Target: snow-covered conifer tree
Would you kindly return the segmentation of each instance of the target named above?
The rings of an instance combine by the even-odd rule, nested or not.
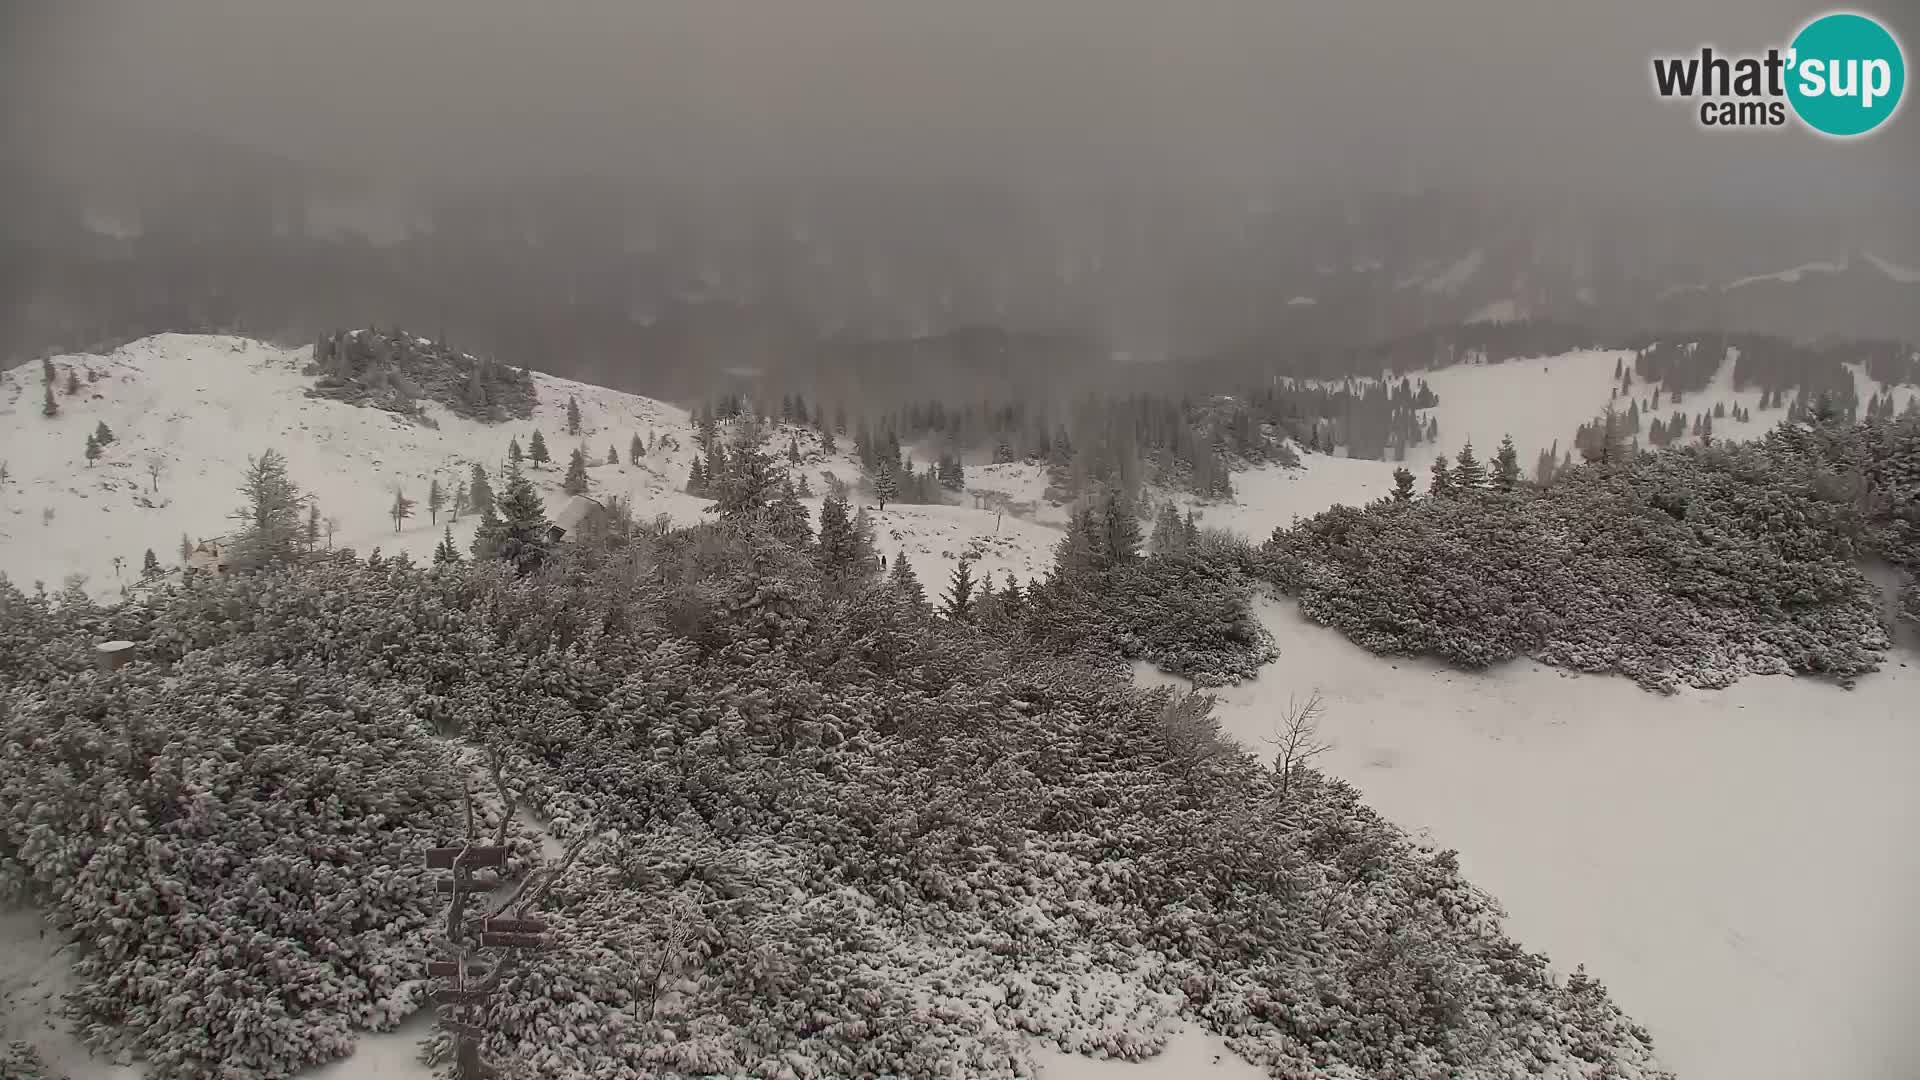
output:
[[[494,496],[484,467],[478,463],[474,463],[471,470],[471,480],[468,491],[468,507],[476,513],[490,513],[494,511]]]
[[[457,564],[462,561],[460,553],[454,543],[450,525],[446,525],[444,529],[442,542],[435,549],[433,562],[437,565]]]
[[[1510,434],[1504,436],[1497,452],[1493,473],[1494,486],[1501,491],[1509,492],[1514,490],[1519,481],[1521,472],[1517,456],[1517,451]]]
[[[575,447],[570,456],[569,465],[562,486],[563,492],[569,495],[584,495],[588,488],[585,454],[581,449]]]
[[[949,620],[962,622],[971,620],[974,606],[974,584],[971,574],[969,559],[960,559],[950,577],[948,590],[943,599],[941,614]]]

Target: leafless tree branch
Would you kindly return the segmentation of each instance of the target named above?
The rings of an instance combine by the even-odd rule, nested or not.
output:
[[[1289,794],[1292,781],[1298,769],[1332,748],[1332,744],[1321,739],[1318,733],[1318,723],[1324,712],[1324,702],[1317,689],[1302,703],[1290,697],[1285,710],[1275,723],[1273,733],[1262,741],[1275,748],[1274,770],[1279,783],[1278,796],[1283,802]]]

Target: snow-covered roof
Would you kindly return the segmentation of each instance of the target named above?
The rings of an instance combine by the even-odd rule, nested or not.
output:
[[[551,524],[554,529],[560,530],[561,535],[573,532],[590,514],[604,511],[604,505],[586,495],[573,495],[554,517]]]

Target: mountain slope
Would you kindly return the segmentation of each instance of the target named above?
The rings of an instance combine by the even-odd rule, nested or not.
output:
[[[332,545],[428,560],[448,524],[464,554],[478,518],[433,521],[426,504],[429,483],[437,478],[448,497],[476,463],[485,465],[497,489],[511,438],[527,448],[538,429],[555,460],[528,473],[552,515],[568,498],[561,489],[567,458],[576,445],[586,451],[591,496],[627,498],[641,520],[664,514],[681,524],[698,520],[709,501],[684,493],[698,432],[686,410],[642,397],[533,372],[538,399],[531,420],[488,425],[426,403],[427,427],[381,410],[305,396],[309,348],[287,349],[236,337],[164,334],[131,343],[110,354],[55,356],[57,417],[42,416],[42,369],[31,364],[0,374],[0,457],[10,476],[0,488],[0,570],[25,587],[40,580],[53,590],[71,574],[84,574],[90,594],[106,598],[137,584],[146,548],[168,569],[178,565],[181,537],[210,538],[229,531],[248,457],[271,448],[286,456],[291,477],[334,522]],[[1058,533],[1032,520],[953,506],[892,504],[869,510],[882,554],[905,552],[935,594],[963,552],[975,552],[998,585],[1010,571],[1025,580],[1045,569]],[[855,484],[860,469],[847,453],[824,457],[809,432],[779,427],[766,432],[765,446],[783,468],[790,436],[808,456],[791,471],[822,491],[828,473]],[[1038,466],[1008,465],[978,472],[977,485],[1032,499]],[[103,422],[115,438],[91,466],[83,455],[87,437]],[[390,514],[396,488],[417,502],[413,515],[396,530]],[[568,399],[580,406],[581,435],[565,435]],[[628,454],[636,435],[657,447],[634,464]],[[69,371],[79,378],[78,394],[64,392]],[[817,517],[820,499],[805,500]],[[620,463],[605,464],[610,449]]]

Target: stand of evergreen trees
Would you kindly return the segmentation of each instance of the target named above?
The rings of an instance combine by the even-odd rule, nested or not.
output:
[[[306,373],[315,377],[312,395],[367,405],[413,417],[421,416],[420,402],[429,399],[460,415],[489,422],[530,418],[537,395],[529,372],[470,355],[398,330],[367,329],[335,331],[317,338]]]

